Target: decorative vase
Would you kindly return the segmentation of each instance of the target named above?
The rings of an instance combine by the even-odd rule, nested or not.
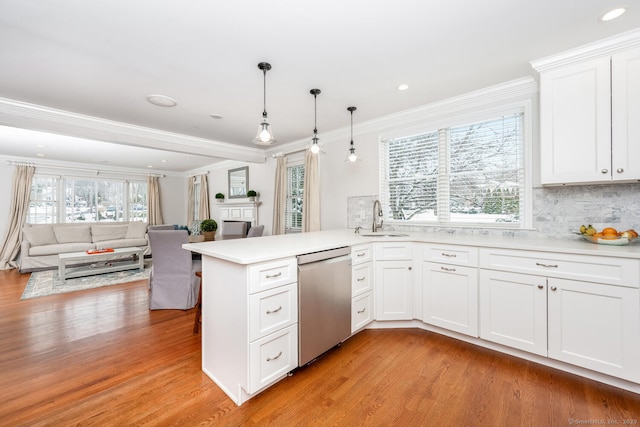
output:
[[[202,233],[204,236],[204,240],[207,241],[214,241],[215,239],[215,235],[216,231],[203,231]]]

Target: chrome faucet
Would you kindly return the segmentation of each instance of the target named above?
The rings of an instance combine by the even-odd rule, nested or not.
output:
[[[375,200],[374,204],[373,205],[373,220],[372,231],[374,232],[378,231],[378,229],[382,228],[383,220],[380,221],[380,224],[377,223],[377,217],[381,217],[383,216],[383,212],[379,200]],[[376,211],[376,207],[377,205],[377,209]]]

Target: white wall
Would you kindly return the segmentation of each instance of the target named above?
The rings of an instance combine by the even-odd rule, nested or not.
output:
[[[4,242],[10,219],[9,212],[10,214],[10,202],[12,194],[12,187],[14,167],[6,164],[5,162],[0,162],[0,199],[2,202],[0,206],[0,231],[3,241]]]
[[[163,217],[164,224],[175,224],[186,225],[187,211],[187,178],[180,176],[166,176],[159,179],[161,209]]]

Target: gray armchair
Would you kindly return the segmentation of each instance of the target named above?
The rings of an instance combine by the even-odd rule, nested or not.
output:
[[[202,270],[201,260],[192,260],[191,252],[182,248],[182,244],[189,243],[187,230],[149,230],[148,234],[152,253],[152,268],[149,280],[150,291],[149,306],[150,310],[161,309],[180,309],[184,310],[192,308],[197,304],[200,284],[200,278],[195,273]]]

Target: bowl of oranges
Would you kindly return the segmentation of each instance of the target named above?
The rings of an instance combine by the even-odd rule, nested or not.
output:
[[[585,239],[597,244],[614,245],[626,245],[628,244],[638,237],[638,233],[632,229],[620,232],[612,227],[607,227],[599,231],[591,225],[586,226],[582,225],[580,228],[580,233]]]

